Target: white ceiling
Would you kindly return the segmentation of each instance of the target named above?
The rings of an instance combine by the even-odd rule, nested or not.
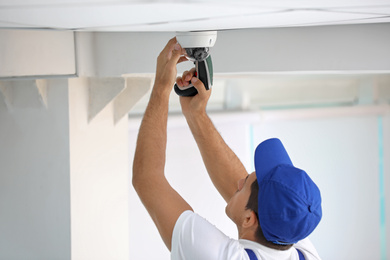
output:
[[[97,31],[181,31],[204,30],[218,30],[248,28],[282,27],[364,23],[379,23],[390,22],[390,0],[260,0],[229,1],[221,0],[204,1],[198,0],[188,1],[180,0],[162,1],[144,0],[140,1],[126,0],[0,0],[0,28],[32,28],[63,29]]]

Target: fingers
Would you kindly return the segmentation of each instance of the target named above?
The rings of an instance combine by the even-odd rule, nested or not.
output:
[[[180,87],[184,86],[188,86],[189,85],[192,78],[195,74],[195,68],[193,68],[189,71],[184,71],[181,77],[177,77],[176,82]]]
[[[172,52],[172,49],[173,51],[175,45],[177,42],[176,37],[172,38],[168,41],[168,42],[164,48],[161,52],[161,54],[165,54],[167,55]]]
[[[190,84],[190,80],[185,80],[185,79],[181,77],[177,77],[176,82],[176,83],[179,87],[188,86]]]
[[[175,36],[174,38],[170,39],[164,48],[161,52],[158,59],[165,60],[166,63],[167,62],[171,61],[174,56],[174,58],[176,63],[178,63],[182,62],[186,60],[183,56],[183,58],[180,57],[185,54],[185,50],[181,48],[180,43],[179,45],[177,41]]]
[[[191,82],[193,86],[197,89],[198,93],[198,95],[202,98],[208,98],[210,96],[211,92],[212,91],[207,91],[203,83],[198,78],[194,77],[192,77]]]
[[[189,82],[194,75],[194,74],[189,71],[185,71],[184,73],[183,71],[182,79],[185,81]]]
[[[182,61],[179,60],[181,60],[183,61],[182,57],[184,49],[181,48],[180,44],[176,43],[177,44],[173,45],[173,49],[172,52],[171,57],[168,57],[169,61],[167,62],[171,64],[169,65],[175,66]]]
[[[191,81],[191,78],[195,76],[195,68],[193,68],[189,71],[187,71],[183,72],[183,73],[182,77],[189,81],[190,79]]]
[[[176,82],[176,83],[179,87],[183,87],[184,85],[183,81],[181,77],[177,77]]]
[[[181,56],[178,61],[177,63],[182,63],[180,62],[188,61],[188,60],[185,56]]]
[[[189,71],[185,71],[182,76],[183,82],[187,82],[188,83],[187,86],[191,80],[195,75],[195,68],[193,68]]]

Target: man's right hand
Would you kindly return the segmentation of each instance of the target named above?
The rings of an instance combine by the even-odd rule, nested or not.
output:
[[[242,163],[231,149],[226,144],[206,113],[206,106],[211,94],[211,90],[206,90],[203,83],[194,76],[196,69],[192,69],[183,73],[182,77],[177,78],[176,83],[180,86],[188,86],[191,82],[197,90],[198,94],[192,97],[180,97],[181,104],[183,113],[186,118],[188,124],[195,139],[210,177],[213,183],[226,202],[230,201],[237,189],[237,184],[239,180],[245,178],[248,174]]]
[[[188,86],[190,83],[197,89],[198,93],[197,95],[190,97],[180,97],[180,101],[183,113],[188,120],[190,116],[191,117],[206,113],[206,106],[211,94],[211,90],[207,90],[202,82],[198,78],[194,76],[195,74],[195,67],[189,71],[185,71],[182,76],[177,78],[176,82],[179,87]]]

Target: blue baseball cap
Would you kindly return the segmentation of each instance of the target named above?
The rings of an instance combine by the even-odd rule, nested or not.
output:
[[[255,153],[255,168],[257,179],[259,185],[258,202],[258,212],[259,222],[264,235],[267,240],[276,244],[294,244],[310,235],[320,222],[322,215],[320,190],[305,171],[294,167],[282,143],[279,139],[273,138],[260,143],[257,147]]]

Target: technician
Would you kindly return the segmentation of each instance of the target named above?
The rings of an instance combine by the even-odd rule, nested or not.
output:
[[[171,259],[202,260],[235,260],[248,259],[277,260],[320,259],[316,250],[307,237],[317,226],[322,216],[320,191],[305,171],[294,167],[282,143],[277,139],[268,139],[257,146],[255,153],[255,172],[248,174],[239,159],[223,140],[206,113],[206,107],[211,91],[206,91],[202,82],[193,76],[194,70],[186,72],[176,79],[177,72],[176,65],[185,60],[184,51],[173,37],[158,56],[154,86],[139,131],[133,166],[133,185],[139,196],[154,222],[164,242],[171,253]],[[182,111],[195,139],[212,182],[227,203],[226,214],[236,224],[238,232],[238,240],[229,238],[205,219],[193,212],[191,207],[170,185],[164,176],[167,136],[167,123],[169,96],[175,81],[179,86],[188,85],[190,81],[196,88],[199,93],[193,97],[180,97]]]

